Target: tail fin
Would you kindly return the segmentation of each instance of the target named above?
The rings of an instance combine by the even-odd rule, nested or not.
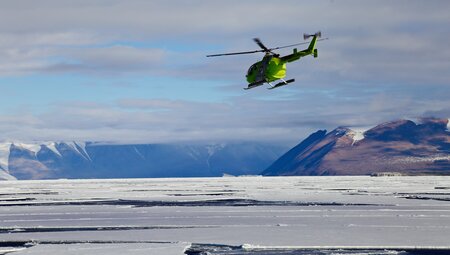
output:
[[[306,40],[310,38],[310,37],[314,37],[313,38],[307,50],[312,52],[314,51],[316,42],[318,40],[316,39],[321,37],[321,33],[319,30],[318,32],[312,35],[306,34],[304,34],[304,40]]]

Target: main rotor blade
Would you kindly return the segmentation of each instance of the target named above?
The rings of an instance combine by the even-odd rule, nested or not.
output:
[[[249,54],[261,52],[266,52],[263,50],[255,50],[253,51],[237,52],[230,53],[214,54],[205,56],[208,57],[212,57],[223,56],[236,55]]]
[[[294,44],[278,47],[269,49],[272,50],[276,50],[286,48],[292,47],[300,45],[308,44],[311,42],[304,42],[300,43]],[[320,39],[315,40],[317,41],[320,41],[327,40],[330,38],[324,38]]]
[[[259,38],[255,38],[253,39],[257,44],[260,48],[261,48],[266,52],[270,52],[270,50],[263,44]]]
[[[259,50],[250,51],[236,52],[229,53],[215,54],[205,56],[207,57],[212,57],[225,56],[236,55],[251,54],[261,52],[267,52],[272,53],[272,50],[276,50],[286,48],[292,47],[300,45],[308,44],[311,42],[305,42],[288,45],[279,47],[271,48],[270,49],[268,48],[264,45],[262,43],[258,38],[254,38],[254,41],[263,49]],[[324,38],[320,39],[317,39],[317,41],[329,40],[328,39],[330,38]]]

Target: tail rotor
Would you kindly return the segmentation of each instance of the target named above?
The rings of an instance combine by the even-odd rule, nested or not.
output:
[[[305,41],[306,40],[310,38],[310,37],[317,36],[317,38],[321,38],[321,32],[319,31],[314,34],[304,34],[303,36]]]

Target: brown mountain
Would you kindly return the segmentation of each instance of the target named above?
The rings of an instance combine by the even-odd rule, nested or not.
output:
[[[450,142],[449,119],[422,119],[419,124],[409,120],[400,120],[381,124],[364,132],[358,132],[348,128],[340,127],[328,133],[324,130],[317,131],[282,156],[261,174],[266,175],[363,175],[386,172],[396,172],[406,174],[450,174]]]

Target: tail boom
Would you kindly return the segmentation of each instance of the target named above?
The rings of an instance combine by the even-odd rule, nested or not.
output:
[[[317,57],[318,55],[317,49],[315,48],[317,40],[317,39],[321,37],[321,33],[320,31],[312,35],[306,34],[304,34],[304,39],[306,40],[310,38],[311,37],[313,37],[307,49],[301,51],[297,51],[297,49],[293,49],[293,54],[288,55],[281,58],[283,61],[290,62],[296,61],[302,57],[309,55],[314,55],[312,56]]]

